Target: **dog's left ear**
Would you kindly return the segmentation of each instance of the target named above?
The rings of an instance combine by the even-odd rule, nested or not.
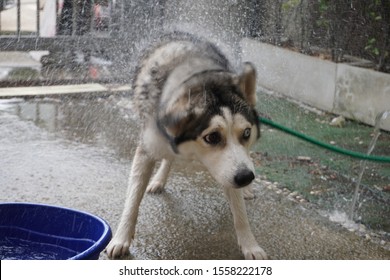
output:
[[[240,89],[246,100],[251,107],[255,107],[255,105],[257,100],[256,93],[256,71],[253,65],[249,62],[245,62],[243,66],[243,71],[238,77],[238,84]]]

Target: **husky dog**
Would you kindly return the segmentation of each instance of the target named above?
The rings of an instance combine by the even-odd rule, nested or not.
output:
[[[246,259],[266,259],[267,255],[257,243],[250,229],[244,201],[244,189],[248,188],[254,179],[254,167],[249,155],[249,148],[260,136],[258,116],[255,110],[256,96],[255,88],[256,76],[254,67],[249,63],[244,63],[242,73],[235,73],[226,57],[213,44],[187,34],[175,33],[165,37],[158,44],[144,55],[138,66],[133,83],[133,97],[141,123],[140,140],[136,150],[131,169],[125,206],[116,233],[106,249],[108,256],[113,258],[128,254],[130,245],[134,236],[139,207],[145,191],[153,193],[160,192],[164,187],[174,157],[199,160],[223,188],[233,215],[234,225],[239,245]],[[161,165],[151,180],[150,180],[156,160],[162,160]],[[247,197],[252,194],[247,192]]]

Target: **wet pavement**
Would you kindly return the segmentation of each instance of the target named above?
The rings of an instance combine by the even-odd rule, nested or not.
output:
[[[5,202],[13,201],[52,204],[84,210],[104,218],[115,231],[123,207],[129,169],[136,142],[137,130],[131,111],[122,109],[115,98],[101,99],[96,98],[88,100],[84,99],[6,99],[0,100],[0,201]],[[176,162],[165,191],[161,194],[147,194],[142,202],[135,240],[132,245],[130,258],[139,259],[242,259],[236,240],[229,207],[221,189],[199,164]],[[247,202],[248,216],[257,241],[273,259],[390,259],[390,251],[328,220],[306,203],[298,203],[266,187],[268,183],[257,179],[255,186],[256,199]],[[107,259],[106,255],[102,252],[101,259]]]

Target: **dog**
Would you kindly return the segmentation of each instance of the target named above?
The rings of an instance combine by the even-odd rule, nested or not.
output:
[[[246,259],[266,259],[267,255],[257,243],[251,231],[245,207],[244,196],[251,197],[250,185],[255,178],[254,166],[249,155],[249,149],[260,136],[258,115],[255,109],[256,99],[256,71],[251,63],[244,63],[241,72],[236,73],[228,60],[214,44],[190,34],[175,32],[161,38],[157,44],[143,55],[135,71],[133,83],[133,100],[141,125],[140,137],[131,168],[125,205],[116,233],[105,250],[109,258],[115,258],[128,254],[131,243],[134,237],[139,207],[145,191],[152,193],[161,192],[165,186],[172,162],[176,158],[191,160],[195,159],[202,163],[223,189],[229,203],[233,218],[238,243]],[[161,165],[150,181],[155,163],[160,160]]]

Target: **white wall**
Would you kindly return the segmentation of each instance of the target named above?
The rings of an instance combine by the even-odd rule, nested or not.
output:
[[[390,110],[390,75],[371,70],[336,63],[305,55],[250,39],[243,39],[241,43],[242,51],[242,60],[254,63],[258,72],[258,82],[260,86],[279,93],[322,110],[345,116],[374,126],[376,115],[385,110]],[[382,122],[382,129],[390,131],[390,118]]]

